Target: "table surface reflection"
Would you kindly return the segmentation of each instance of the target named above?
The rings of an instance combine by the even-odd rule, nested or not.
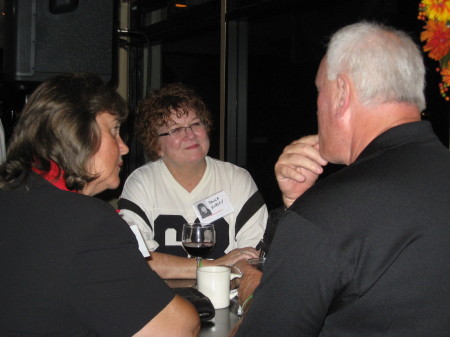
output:
[[[230,302],[230,306],[228,308],[220,309],[216,309],[214,318],[206,322],[202,322],[201,330],[199,336],[202,337],[227,337],[229,333],[240,317],[237,315],[238,307],[237,299],[235,298]],[[172,288],[181,287],[195,287],[195,280],[183,280],[165,280],[168,285]]]
[[[229,333],[238,320],[239,318],[237,314],[238,305],[236,299],[233,299],[230,304],[230,308],[220,309],[216,309],[215,313],[215,317],[211,320],[207,322],[202,322],[201,330],[199,336],[202,337],[227,337]]]

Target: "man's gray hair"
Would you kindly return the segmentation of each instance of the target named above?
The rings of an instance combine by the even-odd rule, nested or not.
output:
[[[328,46],[326,58],[329,80],[335,80],[339,74],[345,74],[351,77],[354,82],[359,98],[364,105],[374,105],[389,102],[405,102],[417,105],[420,111],[424,110],[426,106],[424,94],[425,82],[425,69],[421,52],[419,48],[411,38],[406,33],[378,23],[361,22],[344,27],[337,31],[332,37]]]

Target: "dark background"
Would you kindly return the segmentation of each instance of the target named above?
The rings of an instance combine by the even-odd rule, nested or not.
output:
[[[249,57],[249,92],[248,168],[262,192],[270,208],[277,206],[280,202],[278,190],[273,175],[273,166],[285,145],[302,136],[316,132],[316,90],[314,83],[316,72],[330,35],[336,30],[345,25],[362,19],[379,21],[406,31],[420,44],[420,35],[424,22],[417,19],[419,1],[409,0],[361,0],[322,1],[302,2],[300,7],[292,7],[287,11],[275,15],[269,10],[254,18],[250,18]],[[427,107],[422,117],[431,121],[436,132],[444,144],[448,147],[449,141],[449,104],[440,96],[438,85],[441,79],[435,69],[439,64],[425,56],[427,71]],[[326,173],[330,173],[340,167],[330,166]]]
[[[340,27],[363,19],[379,21],[406,31],[421,46],[420,35],[424,22],[417,19],[419,0],[326,0],[306,1],[292,0],[229,0],[230,9],[227,20],[242,20],[248,24],[248,54],[247,117],[248,123],[246,144],[237,144],[247,148],[247,160],[243,166],[252,174],[270,210],[282,203],[272,168],[285,145],[300,137],[317,132],[316,119],[316,91],[314,83],[317,68],[331,34]],[[139,10],[131,13],[130,28],[141,33],[131,39],[129,44],[119,43],[119,48],[125,48],[130,55],[129,82],[130,121],[137,103],[145,94],[141,89],[144,76],[144,63],[149,61],[142,56],[142,48],[147,45],[161,45],[162,50],[161,83],[180,81],[196,88],[205,99],[214,116],[215,126],[211,136],[211,156],[219,158],[220,62],[220,8],[218,0],[184,0],[191,5],[188,9],[175,9],[173,1],[141,0],[131,2]],[[427,71],[427,108],[422,115],[424,119],[430,120],[438,136],[445,145],[449,146],[449,104],[440,96],[438,85],[441,79],[435,69],[439,64],[424,55]],[[0,80],[0,114],[8,138],[24,100],[24,96],[34,88],[33,83],[5,83],[2,76]],[[123,129],[131,151],[126,160],[122,180],[136,167],[145,161],[133,136],[133,129],[131,121]],[[160,23],[145,27],[145,11],[158,7],[167,9],[167,19]],[[326,175],[340,168],[331,165],[327,169]],[[0,14],[0,26],[5,21]],[[4,53],[0,48],[0,59]],[[112,193],[117,196],[120,189]],[[4,3],[0,0],[0,9]],[[141,38],[146,33],[147,39]]]

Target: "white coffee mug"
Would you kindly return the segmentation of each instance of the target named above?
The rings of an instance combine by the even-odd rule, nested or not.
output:
[[[237,289],[230,291],[230,281],[236,278],[240,278],[242,275],[231,273],[231,268],[224,266],[205,266],[197,269],[197,289],[210,299],[215,309],[220,309],[228,307],[231,299],[237,295]]]

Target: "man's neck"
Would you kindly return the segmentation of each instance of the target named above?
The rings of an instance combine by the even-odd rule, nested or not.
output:
[[[415,105],[404,103],[385,103],[373,108],[365,108],[360,112],[353,126],[353,134],[349,156],[348,164],[353,163],[364,149],[377,137],[388,130],[399,125],[414,122],[421,121],[420,113]]]

